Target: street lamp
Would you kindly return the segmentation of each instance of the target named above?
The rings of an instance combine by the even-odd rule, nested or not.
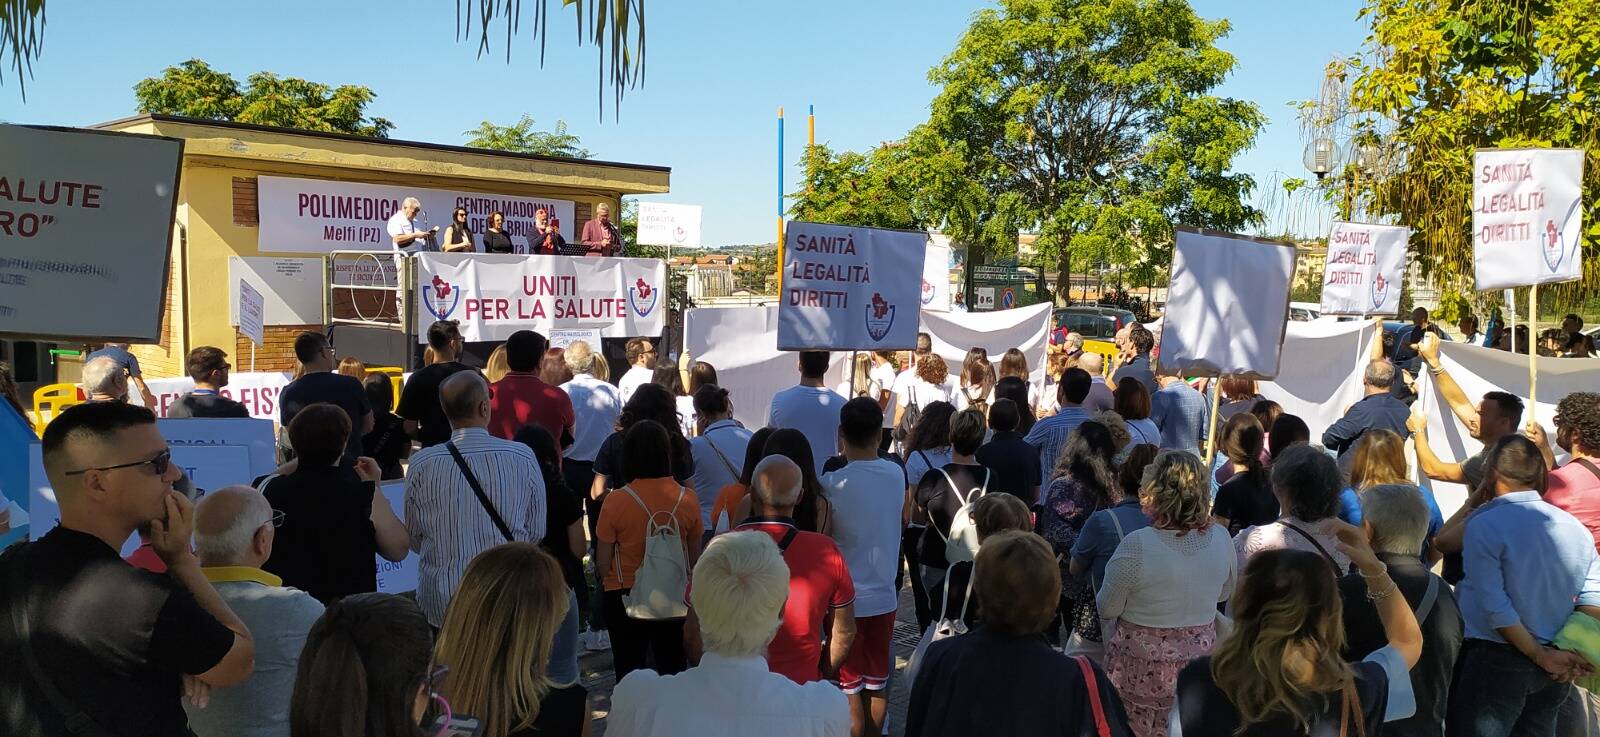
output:
[[[1339,167],[1342,162],[1338,145],[1333,139],[1326,137],[1319,137],[1307,144],[1303,154],[1303,163],[1317,178],[1319,182]]]

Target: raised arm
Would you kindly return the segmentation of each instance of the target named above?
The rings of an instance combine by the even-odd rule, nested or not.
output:
[[[1387,566],[1375,556],[1363,530],[1340,520],[1329,520],[1338,539],[1337,548],[1355,563],[1368,588],[1369,596],[1378,611],[1389,645],[1399,653],[1408,669],[1416,664],[1420,657],[1422,646],[1422,634],[1411,607],[1388,574]]]
[[[1442,395],[1459,421],[1475,436],[1478,431],[1478,418],[1476,408],[1448,372],[1443,367],[1439,359],[1440,337],[1425,333],[1421,343],[1412,346],[1421,355]]]
[[[1432,450],[1428,440],[1426,427],[1427,423],[1426,416],[1415,410],[1406,421],[1407,427],[1412,433],[1412,439],[1415,446],[1419,469],[1430,479],[1458,483],[1466,483],[1466,478],[1461,464],[1443,461]]]

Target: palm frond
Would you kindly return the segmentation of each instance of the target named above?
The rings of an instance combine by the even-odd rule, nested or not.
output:
[[[18,87],[25,102],[26,99],[26,80],[32,77],[32,62],[40,57],[45,23],[45,0],[0,0],[0,84],[5,81],[4,67],[8,66],[15,70]]]
[[[577,41],[580,48],[587,40],[595,45],[597,53],[597,97],[602,120],[607,87],[612,91],[614,117],[617,115],[626,90],[643,85],[645,66],[645,33],[644,0],[558,0],[559,8],[550,8],[551,0],[529,0],[533,13],[530,24],[534,38],[539,45],[540,66],[544,63],[552,14],[563,7],[572,7],[576,16]],[[471,42],[476,35],[479,57],[490,52],[490,34],[496,23],[504,24],[506,61],[510,61],[512,44],[520,27],[523,8],[522,0],[457,0],[457,39]],[[0,0],[14,2],[26,0]]]

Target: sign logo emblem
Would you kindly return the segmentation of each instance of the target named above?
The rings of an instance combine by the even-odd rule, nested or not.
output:
[[[897,308],[884,300],[880,293],[875,292],[865,310],[865,322],[868,334],[875,341],[881,341],[889,332],[894,322]]]
[[[431,282],[430,295],[422,301],[424,306],[437,321],[447,320],[459,304],[461,299],[461,292],[438,275],[434,275]]]
[[[635,285],[629,288],[628,295],[628,301],[637,316],[642,318],[648,316],[656,307],[660,291],[653,289],[642,277],[637,279]]]
[[[1379,310],[1384,303],[1388,293],[1389,283],[1382,273],[1377,273],[1373,279],[1370,294],[1372,302],[1372,309],[1375,311]]]
[[[1561,232],[1552,219],[1547,219],[1542,240],[1544,259],[1551,272],[1557,271],[1564,257],[1564,250],[1561,245]]]
[[[923,306],[927,306],[932,303],[936,295],[936,290],[933,284],[924,279],[921,284],[920,302]]]

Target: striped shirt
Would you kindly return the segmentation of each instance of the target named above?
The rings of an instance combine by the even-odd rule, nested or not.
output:
[[[441,626],[447,605],[469,562],[480,552],[506,542],[444,444],[423,448],[412,457],[406,480],[404,519],[411,538],[411,549],[419,554],[417,601],[433,626]],[[538,542],[546,533],[546,495],[543,480],[533,453],[526,445],[491,437],[483,427],[454,429],[451,438],[516,541]]]
[[[1024,438],[1025,442],[1038,450],[1040,458],[1041,478],[1046,486],[1054,478],[1053,474],[1057,459],[1072,431],[1090,418],[1090,414],[1079,406],[1061,407],[1056,414],[1038,421]]]

